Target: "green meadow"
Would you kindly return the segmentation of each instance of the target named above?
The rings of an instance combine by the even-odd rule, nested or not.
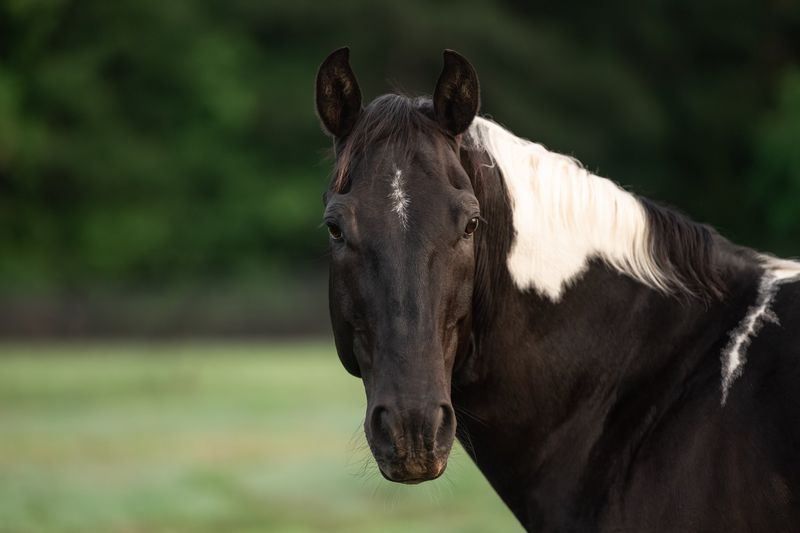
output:
[[[203,532],[236,531],[302,532],[313,531],[369,532],[520,531],[520,527],[461,449],[455,448],[444,478],[410,488],[383,480],[371,460],[361,428],[365,403],[361,382],[343,371],[330,343],[275,344],[193,344],[25,344],[0,346],[0,532]]]

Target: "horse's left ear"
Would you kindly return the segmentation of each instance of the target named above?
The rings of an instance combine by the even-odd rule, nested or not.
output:
[[[453,50],[444,50],[444,66],[437,83],[434,93],[433,102],[436,119],[443,128],[453,136],[460,134],[467,129],[472,122],[480,107],[480,94],[478,77],[475,70],[468,60]]]
[[[324,61],[318,71],[316,81],[316,110],[324,128],[328,133],[337,138],[343,137],[351,131],[361,111],[361,92],[355,75],[349,63],[349,48],[343,47],[330,54]]]

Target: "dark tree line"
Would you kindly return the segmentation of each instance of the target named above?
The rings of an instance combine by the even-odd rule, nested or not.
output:
[[[252,1],[58,0],[31,2],[0,0],[0,282],[6,288],[57,288],[93,284],[161,286],[222,280],[274,280],[323,269],[325,236],[319,228],[320,197],[329,167],[323,156],[328,145],[313,114],[313,79],[317,65],[330,50],[347,43],[367,98],[395,88],[418,94],[432,90],[445,46],[459,50],[474,62],[483,81],[483,110],[517,133],[579,158],[592,170],[715,225],[734,239],[782,254],[800,253],[800,3],[774,0],[635,2],[492,2]]]

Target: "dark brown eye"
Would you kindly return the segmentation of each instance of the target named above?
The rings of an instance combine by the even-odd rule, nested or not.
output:
[[[328,223],[327,225],[330,236],[333,240],[338,241],[342,240],[343,236],[341,229],[336,224],[332,223]]]
[[[471,236],[475,232],[478,227],[479,223],[479,219],[476,217],[472,217],[468,222],[464,230],[464,236],[467,237]]]

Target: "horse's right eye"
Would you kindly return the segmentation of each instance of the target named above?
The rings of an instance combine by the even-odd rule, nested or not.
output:
[[[327,225],[330,237],[336,241],[341,241],[343,237],[343,234],[340,227],[333,223],[328,223]]]
[[[472,217],[468,222],[464,230],[464,238],[468,238],[477,230],[479,223],[479,217]]]

